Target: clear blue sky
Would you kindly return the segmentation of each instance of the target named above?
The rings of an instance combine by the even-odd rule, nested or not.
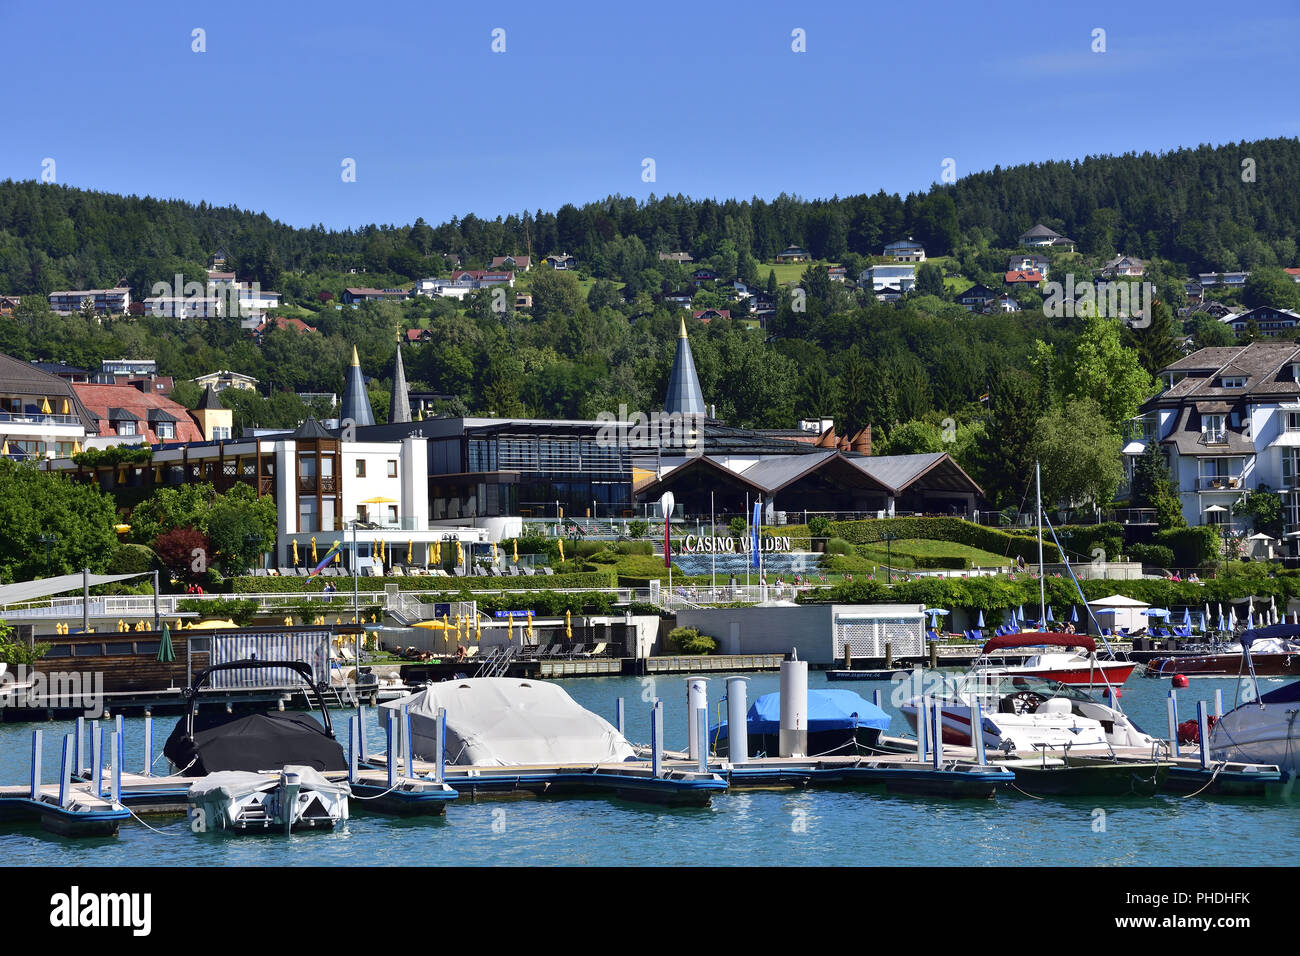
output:
[[[1300,119],[1295,77],[1300,45],[1300,6],[1293,2],[1020,4],[854,3],[509,3],[264,2],[95,4],[80,7],[0,0],[0,36],[5,36],[5,98],[0,178],[38,179],[43,158],[54,158],[58,182],[93,189],[239,205],[296,225],[437,222],[470,212],[486,218],[612,195],[771,196],[784,192],[810,197],[927,189],[950,156],[959,175],[997,165],[1298,134]],[[341,182],[343,158],[356,159],[357,182]],[[791,52],[793,29],[806,30],[807,53]],[[206,30],[206,53],[191,52],[193,28]],[[657,182],[641,181],[645,156],[655,159]],[[1092,53],[1094,27],[1105,29],[1106,53]],[[505,29],[506,53],[493,53],[491,32]]]

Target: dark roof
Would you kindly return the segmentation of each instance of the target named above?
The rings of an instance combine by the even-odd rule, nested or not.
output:
[[[221,403],[212,385],[207,384],[198,406],[199,409],[214,410],[219,410],[224,407]]]
[[[675,356],[664,406],[665,412],[694,415],[703,417],[707,411],[689,343],[684,320],[682,320]]]
[[[140,417],[128,409],[117,407],[108,407],[108,416],[110,421],[139,421]]]
[[[166,410],[161,408],[151,408],[147,413],[147,418],[149,422],[176,422],[180,420],[177,417]]]
[[[309,417],[292,434],[292,439],[330,439],[334,437],[313,417]]]
[[[1188,401],[1270,395],[1300,395],[1300,382],[1295,381],[1286,367],[1300,359],[1300,346],[1293,341],[1255,341],[1244,346],[1206,348],[1163,368],[1162,373],[1195,371],[1209,374],[1189,375],[1149,401],[1148,406],[1167,405]],[[1246,376],[1246,388],[1223,389],[1219,384],[1224,372],[1234,376]]]
[[[1021,238],[1058,238],[1059,234],[1044,225],[1040,223],[1035,226],[1026,232],[1022,234]]]

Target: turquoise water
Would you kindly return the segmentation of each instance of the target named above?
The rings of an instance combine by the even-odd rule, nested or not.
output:
[[[520,800],[451,804],[445,819],[412,821],[357,814],[335,833],[237,837],[191,833],[184,817],[147,818],[151,830],[135,822],[122,827],[117,838],[71,841],[48,835],[35,826],[0,833],[0,857],[10,865],[102,866],[345,865],[676,865],[683,864],[792,865],[1181,865],[1218,866],[1294,865],[1300,828],[1300,794],[1289,804],[1278,798],[1083,798],[1038,800],[1005,794],[984,802],[887,795],[881,790],[724,793],[708,809],[668,810],[608,799]],[[579,703],[612,719],[617,697],[626,699],[629,738],[645,742],[649,736],[649,696],[665,699],[667,746],[685,748],[685,678],[671,676],[649,685],[636,678],[582,678],[560,682]],[[25,783],[32,729],[44,730],[45,781],[56,780],[59,742],[69,724],[0,724],[0,782]],[[1163,735],[1168,682],[1133,677],[1124,688],[1125,708],[1147,732]],[[1196,698],[1211,701],[1217,686],[1231,708],[1236,681],[1198,680],[1180,694],[1180,718],[1193,715]],[[126,767],[137,771],[142,761],[142,719],[128,719]],[[879,686],[897,734],[906,726],[891,703],[889,684],[847,684],[867,697]],[[776,674],[749,675],[749,700],[777,689]],[[155,721],[155,747],[159,751],[176,718]],[[717,676],[708,682],[714,715],[726,683]],[[373,749],[383,747],[372,708],[367,736]],[[348,713],[334,711],[336,732],[345,739]],[[812,672],[811,686],[826,686],[824,674]]]

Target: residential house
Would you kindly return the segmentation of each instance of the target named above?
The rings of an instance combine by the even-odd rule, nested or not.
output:
[[[513,287],[515,278],[513,271],[487,270],[454,270],[451,275],[451,282],[453,286],[475,289],[480,289],[502,284]]]
[[[293,317],[279,316],[273,316],[266,319],[253,331],[259,339],[272,328],[296,332],[300,334],[316,332],[316,329],[308,325],[301,320]]]
[[[1043,275],[1035,270],[1015,270],[1005,273],[1005,281],[1007,285],[1023,284],[1037,287],[1037,285],[1043,281]]]
[[[982,312],[996,296],[994,292],[981,284],[975,284],[960,294],[957,301],[969,312]]]
[[[1074,240],[1064,237],[1040,223],[1019,237],[1019,244],[1023,246],[1036,247],[1049,247],[1058,248],[1068,252],[1074,251],[1075,244]]]
[[[1143,276],[1146,262],[1133,256],[1119,255],[1104,264],[1100,271],[1100,275],[1107,277],[1138,277]]]
[[[704,323],[708,323],[715,319],[722,319],[731,320],[730,310],[706,309],[692,311],[692,318]]]
[[[1184,284],[1184,289],[1188,305],[1200,305],[1203,301],[1203,288],[1200,282],[1195,280],[1187,280]]]
[[[531,271],[531,256],[518,256],[508,255],[493,258],[490,265],[492,270],[497,272],[510,271]]]
[[[985,308],[990,314],[1005,313],[1014,313],[1022,311],[1020,304],[1009,293],[1002,293],[990,301]]]
[[[1231,508],[1251,491],[1265,484],[1282,495],[1284,534],[1300,531],[1300,345],[1290,341],[1264,340],[1241,346],[1206,348],[1169,365],[1158,373],[1165,390],[1145,403],[1123,450],[1130,477],[1134,463],[1152,440],[1157,441],[1169,463],[1189,525],[1230,524],[1235,531],[1248,531],[1249,517],[1233,517]]]
[[[549,256],[545,261],[550,264],[553,269],[560,271],[570,271],[576,269],[577,265],[577,261],[575,257],[566,253],[560,253],[562,254]]]
[[[886,289],[900,293],[911,291],[915,284],[915,265],[874,265],[862,271],[859,278],[859,287],[869,288],[880,298],[879,293]]]
[[[2,295],[0,298],[0,317],[10,317],[15,314],[20,305],[20,297],[16,295]]]
[[[682,307],[688,307],[693,303],[694,293],[690,291],[677,291],[663,295],[663,301],[669,303]]]
[[[835,281],[843,283],[847,280],[847,267],[840,265],[828,266],[828,275],[831,281]]]
[[[799,247],[789,246],[775,257],[778,263],[787,263],[806,262],[811,261],[812,257],[810,253],[805,249]]]
[[[515,310],[533,308],[533,295],[530,293],[517,293],[515,300]]]
[[[697,287],[705,281],[713,282],[718,279],[718,275],[714,270],[706,268],[702,268],[694,271],[691,276],[692,281]]]
[[[429,329],[419,328],[407,329],[405,333],[406,338],[409,343],[415,343],[428,341],[432,339],[432,333]]]
[[[145,298],[142,303],[147,314],[154,316],[178,319],[213,318],[223,317],[225,300],[216,296],[153,296]]]
[[[689,264],[694,261],[693,257],[688,253],[684,252],[670,252],[672,253],[659,252],[658,257],[659,261],[671,261],[683,265]]]
[[[1203,288],[1207,288],[1219,286],[1230,288],[1242,288],[1250,274],[1247,270],[1243,272],[1211,273],[1198,274],[1198,279]]]
[[[1010,257],[1008,262],[1007,271],[1027,272],[1036,271],[1045,279],[1049,276],[1050,262],[1045,256],[1034,254],[1018,254]]]
[[[95,416],[101,441],[94,443],[97,448],[112,444],[155,444],[174,441],[189,442],[205,440],[201,430],[184,407],[168,398],[127,385],[73,384],[73,388],[87,409]],[[118,441],[104,441],[113,437]]]
[[[397,289],[389,289],[357,288],[349,287],[344,290],[342,299],[345,304],[355,304],[367,301],[400,301],[410,298],[411,293],[405,290]]]
[[[124,314],[128,312],[131,302],[130,287],[123,286],[111,289],[76,290],[51,292],[48,297],[50,310],[60,314],[69,315],[80,312],[87,300],[93,305],[94,311],[100,314]]]
[[[227,370],[220,370],[189,380],[203,388],[211,386],[215,393],[219,393],[228,388],[236,388],[256,392],[258,381],[255,377],[240,373]]]
[[[1294,282],[1300,283],[1300,268],[1284,268],[1284,272],[1291,277]]]
[[[1245,312],[1225,315],[1219,320],[1224,324],[1230,326],[1236,334],[1245,331],[1251,322],[1255,323],[1260,333],[1267,335],[1274,335],[1285,330],[1294,329],[1300,322],[1300,313],[1290,310],[1277,308],[1270,306],[1260,306]]]
[[[1222,319],[1229,316],[1237,314],[1236,310],[1217,300],[1209,300],[1202,302],[1191,308],[1189,314],[1194,316],[1203,314],[1218,319]]]
[[[901,262],[921,263],[926,261],[926,257],[923,244],[910,238],[892,241],[884,246],[884,256],[893,262],[903,263]]]
[[[66,457],[80,451],[87,437],[98,434],[97,418],[81,403],[70,380],[13,357],[0,353],[0,456],[21,460]]]
[[[222,270],[226,267],[228,257],[226,249],[220,246],[213,254],[208,257],[207,268],[209,271]]]

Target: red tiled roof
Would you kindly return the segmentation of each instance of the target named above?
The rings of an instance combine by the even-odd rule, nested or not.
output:
[[[266,331],[271,324],[281,329],[291,329],[300,333],[317,331],[316,329],[308,325],[301,320],[293,317],[273,316],[266,319],[255,329],[256,333],[260,334]]]
[[[85,406],[98,421],[100,435],[116,435],[116,430],[110,418],[109,409],[121,409],[136,416],[137,435],[128,437],[144,440],[151,444],[175,441],[204,441],[204,435],[183,405],[157,394],[142,391],[131,385],[107,385],[72,383],[72,388]],[[150,419],[150,411],[163,411],[175,419],[175,438],[160,439],[155,430],[156,423]]]
[[[1042,282],[1043,276],[1037,270],[1016,270],[1014,271],[1008,271],[1005,275],[1005,283],[1011,283],[1024,282],[1035,283]]]

